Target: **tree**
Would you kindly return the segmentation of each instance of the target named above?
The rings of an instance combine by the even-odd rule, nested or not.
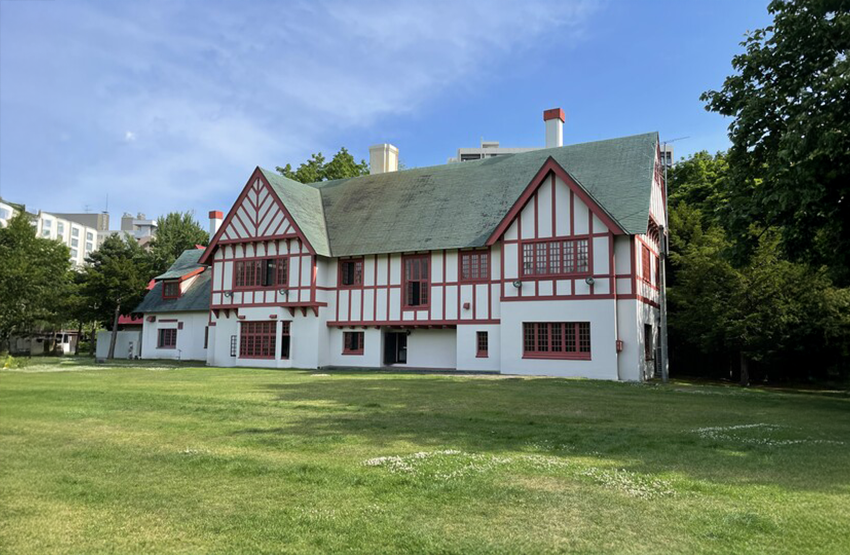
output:
[[[87,305],[97,320],[104,326],[111,324],[111,335],[108,358],[113,359],[117,333],[118,320],[122,310],[132,309],[141,301],[145,294],[151,271],[149,258],[135,240],[114,233],[105,240],[99,248],[87,257],[81,294],[87,298]]]
[[[324,156],[320,153],[313,154],[309,160],[301,164],[296,171],[289,163],[284,167],[277,166],[276,170],[285,177],[304,183],[310,183],[361,176],[369,174],[369,164],[363,159],[359,164],[343,146],[330,162],[326,164]]]
[[[153,275],[164,273],[184,251],[193,248],[197,245],[207,246],[209,239],[209,234],[196,221],[191,212],[172,212],[165,216],[158,218],[156,235],[151,242],[149,250]]]
[[[65,318],[66,300],[71,284],[71,266],[68,247],[54,240],[36,237],[28,216],[22,211],[10,220],[7,228],[0,228],[0,345],[7,345],[12,335],[18,333],[28,333],[40,326],[58,326]]]
[[[776,229],[781,230],[781,246],[793,259],[828,265],[834,277],[844,284],[850,283],[850,132],[850,58],[850,3],[845,0],[820,0],[802,1],[774,0],[767,9],[775,17],[772,26],[750,33],[742,43],[745,52],[734,57],[732,63],[736,73],[726,79],[720,91],[708,91],[700,97],[707,103],[707,109],[734,118],[728,130],[732,145],[728,156],[729,174],[724,187],[728,198],[725,214],[731,232],[737,235],[744,254],[752,253],[757,246],[757,238],[746,232],[754,222],[763,230]]]

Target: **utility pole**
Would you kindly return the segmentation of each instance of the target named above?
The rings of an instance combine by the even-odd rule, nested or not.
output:
[[[690,138],[686,136],[663,142],[664,164],[664,185],[665,220],[660,230],[660,292],[660,320],[661,365],[662,381],[666,384],[669,380],[669,357],[667,323],[667,291],[666,266],[669,250],[669,235],[668,224],[669,220],[668,207],[668,165],[666,160],[667,144],[680,140]],[[672,154],[670,164],[673,163]]]

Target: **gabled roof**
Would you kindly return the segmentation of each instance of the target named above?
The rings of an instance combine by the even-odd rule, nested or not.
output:
[[[211,270],[203,271],[207,267],[196,263],[205,249],[191,249],[183,252],[167,271],[156,278],[156,282],[153,288],[149,290],[142,302],[136,307],[133,313],[154,313],[200,311],[209,311],[211,290]],[[178,279],[198,272],[200,270],[199,274],[186,290],[177,298],[164,299],[162,295],[163,280]]]
[[[545,166],[564,172],[571,178],[571,186],[580,187],[591,201],[623,232],[630,234],[646,233],[658,137],[654,132],[639,135],[500,156],[482,160],[413,169],[305,185],[260,167],[260,172],[278,196],[314,252],[324,256],[348,256],[484,246],[522,196]],[[203,261],[211,255],[217,244],[216,236]]]
[[[183,252],[165,273],[158,275],[153,279],[157,281],[171,279],[177,279],[187,275],[198,269],[206,268],[204,265],[199,263],[200,258],[204,252],[204,248],[195,248]]]

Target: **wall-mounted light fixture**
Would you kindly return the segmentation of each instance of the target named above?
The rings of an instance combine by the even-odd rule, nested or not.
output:
[[[278,290],[279,294],[288,296],[289,291],[285,288],[282,288]]]
[[[230,291],[225,291],[224,293],[224,297],[228,298],[232,297],[232,292]]]
[[[512,284],[516,289],[520,289],[522,287],[522,283],[521,281],[517,279],[512,282]]]
[[[586,284],[590,285],[592,286],[595,282],[594,278],[592,276],[588,276],[585,280]]]

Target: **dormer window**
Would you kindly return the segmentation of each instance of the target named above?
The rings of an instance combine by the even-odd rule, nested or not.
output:
[[[178,298],[180,295],[180,286],[179,281],[167,281],[163,282],[163,286],[162,295],[164,299],[169,299]]]

